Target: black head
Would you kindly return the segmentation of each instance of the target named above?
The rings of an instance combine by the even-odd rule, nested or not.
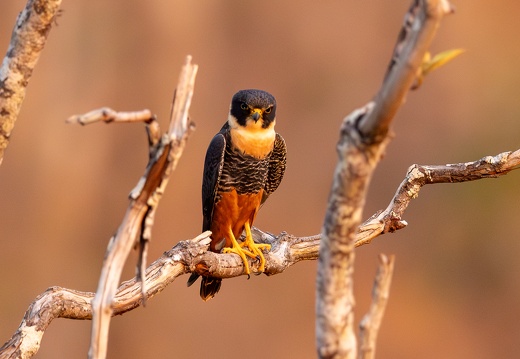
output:
[[[275,120],[276,112],[276,100],[272,95],[265,91],[253,89],[249,89],[245,90],[241,90],[234,95],[231,103],[230,114],[235,117],[239,125],[245,127],[249,118],[256,123],[257,121],[262,120],[262,128],[267,128]]]

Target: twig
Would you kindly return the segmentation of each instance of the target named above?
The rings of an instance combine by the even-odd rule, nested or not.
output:
[[[141,111],[127,112],[119,112],[107,107],[97,109],[84,114],[71,116],[65,121],[68,123],[78,123],[82,125],[86,125],[98,122],[103,122],[107,123],[116,122],[128,123],[137,122],[142,122],[149,123],[154,120],[151,111],[146,109]]]
[[[29,0],[17,19],[13,32],[8,50],[0,69],[0,166],[4,157],[4,152],[8,145],[11,133],[17,120],[30,78],[43,49],[54,20],[59,13],[60,0]]]
[[[353,308],[355,304],[353,296],[353,281],[354,247],[357,229],[361,222],[361,214],[372,174],[389,140],[388,134],[390,125],[414,80],[425,53],[428,49],[443,16],[452,10],[446,0],[414,0],[408,12],[394,51],[394,56],[382,86],[372,102],[350,114],[342,124],[338,149],[339,159],[335,170],[322,232],[318,266],[316,294],[317,301],[316,322],[316,342],[319,358],[356,358],[357,345],[353,327]]]
[[[372,302],[368,313],[363,318],[360,323],[360,342],[359,359],[371,359],[375,358],[375,352],[377,337],[385,310],[389,295],[395,260],[394,256],[388,257],[382,253],[379,257],[380,262],[374,283],[372,294]]]

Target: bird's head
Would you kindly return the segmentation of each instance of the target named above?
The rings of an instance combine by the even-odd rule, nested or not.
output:
[[[230,108],[229,124],[233,128],[240,126],[248,130],[260,130],[274,127],[276,112],[276,100],[272,95],[265,91],[253,89],[248,89],[239,91],[233,96]]]

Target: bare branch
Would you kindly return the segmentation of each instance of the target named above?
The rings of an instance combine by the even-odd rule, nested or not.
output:
[[[122,122],[126,123],[139,122],[143,122],[148,123],[152,121],[153,117],[151,111],[146,109],[141,111],[129,112],[118,112],[105,106],[104,108],[97,109],[81,115],[74,115],[68,118],[66,122],[69,123],[78,123],[82,125],[91,124],[97,122],[103,122],[107,123],[114,122]]]
[[[244,275],[242,259],[233,254],[217,254],[207,250],[210,242],[208,231],[191,240],[181,241],[149,266],[146,270],[144,285],[137,277],[120,284],[112,304],[112,315],[121,315],[140,306],[144,299],[151,299],[181,275],[194,271],[198,273],[221,278],[229,278]],[[372,238],[404,227],[407,223],[400,219],[410,201],[416,197],[421,187],[427,184],[461,182],[502,176],[520,167],[520,149],[513,152],[506,152],[492,157],[486,156],[478,161],[438,166],[411,166],[406,176],[386,210],[374,215],[361,225],[356,235],[355,247],[371,243]],[[0,359],[13,358],[29,358],[38,351],[42,336],[52,320],[57,318],[80,319],[92,319],[91,302],[95,294],[57,287],[52,287],[36,298],[27,311],[18,329],[11,339],[0,348]],[[265,254],[266,262],[265,274],[269,276],[282,273],[289,267],[303,260],[317,260],[321,235],[297,237],[284,232],[277,236],[252,228],[255,242],[272,244],[271,251]],[[370,315],[370,323],[367,318],[362,321],[365,332],[362,336],[360,355],[367,355],[373,351],[379,321],[384,309],[383,301],[386,297],[390,286],[392,258],[380,257],[381,265],[375,282],[373,310]],[[258,262],[249,259],[252,272],[258,273]],[[395,223],[405,223],[400,227]],[[143,288],[147,288],[143,297]]]
[[[197,69],[197,65],[191,64],[191,57],[187,57],[186,62],[182,69],[176,91],[177,95],[182,94],[175,99],[171,128],[169,133],[158,141],[154,131],[149,131],[149,142],[155,145],[150,150],[150,159],[144,174],[130,194],[130,203],[124,218],[117,232],[109,243],[105,257],[96,294],[92,302],[93,310],[91,342],[89,352],[89,358],[96,359],[102,359],[106,357],[109,327],[113,309],[112,304],[124,265],[130,251],[135,244],[139,242],[140,254],[138,265],[138,278],[143,279],[146,260],[147,245],[151,239],[151,229],[155,212],[163,193],[171,173],[175,168],[185,146],[189,133],[188,116],[187,112],[191,101]],[[97,118],[88,114],[78,118]],[[136,115],[124,117],[129,118],[140,117]],[[143,285],[142,292],[147,291]],[[179,129],[173,132],[172,128]]]
[[[17,120],[30,78],[43,49],[54,20],[58,14],[61,0],[29,0],[24,9],[19,15],[15,25],[8,50],[0,69],[0,166],[3,160],[4,152],[8,145],[11,133]]]
[[[402,219],[404,212],[412,200],[418,197],[419,191],[424,185],[442,183],[455,183],[471,181],[488,178],[496,178],[506,174],[513,170],[520,168],[520,149],[512,152],[506,152],[493,156],[487,156],[473,162],[441,165],[412,165],[408,170],[406,175],[386,209],[377,213],[366,221],[360,228],[361,236],[356,239],[356,246],[370,243],[378,235],[396,231],[405,227],[408,223]]]
[[[368,313],[363,318],[360,324],[360,342],[359,359],[371,359],[375,358],[375,351],[378,333],[386,307],[389,295],[395,260],[394,256],[388,257],[382,253],[379,257],[380,262],[374,283],[372,294],[372,302]]]
[[[282,273],[289,267],[303,260],[314,260],[318,258],[318,251],[320,239],[319,235],[304,237],[297,237],[284,232],[277,236],[263,232],[257,228],[253,227],[252,232],[255,242],[260,243],[266,243],[271,245],[271,250],[265,254],[266,261],[264,274],[269,276]],[[244,267],[243,262],[239,256],[232,254],[219,254],[209,251],[194,259],[190,267],[190,271],[213,277],[224,278],[229,278],[244,275]],[[253,261],[249,260],[249,265],[252,273],[259,274],[259,261]]]
[[[322,232],[319,257],[316,294],[317,300],[316,325],[316,339],[318,354],[320,358],[355,358],[357,349],[356,340],[353,329],[353,282],[354,246],[369,183],[373,172],[389,140],[388,133],[390,124],[402,103],[416,76],[417,71],[443,16],[452,10],[446,0],[414,0],[412,5],[406,16],[394,53],[394,57],[382,86],[372,102],[350,114],[343,122],[338,147],[339,160],[335,170]]]
[[[51,287],[39,296],[35,300],[29,307],[18,329],[13,335],[0,349],[0,359],[29,358],[37,352],[46,329],[54,319],[59,318],[86,320],[92,319],[93,313],[91,303],[95,293],[77,291],[58,287]],[[145,297],[150,300],[178,277],[195,270],[224,278],[243,275],[243,262],[235,254],[218,254],[208,251],[210,240],[210,232],[206,232],[193,239],[180,242],[154,262],[147,268],[144,283],[146,288]],[[319,238],[315,236],[299,238],[283,233],[278,236],[274,236],[255,229],[254,233],[255,241],[272,243],[272,250],[266,255],[267,265],[265,274],[272,275],[281,273],[290,266],[300,261],[317,259]],[[121,284],[118,289],[112,304],[111,316],[123,314],[140,306],[143,302],[141,283],[136,277]],[[252,270],[258,272],[258,263],[250,263]]]
[[[405,102],[406,96],[416,78],[425,54],[428,50],[442,19],[445,15],[453,12],[453,8],[447,0],[413,0],[410,8],[405,16],[403,25],[394,49],[394,53],[381,88],[373,100],[374,109],[360,120],[358,128],[363,135],[376,141],[382,140],[386,136],[391,123],[401,105]]]

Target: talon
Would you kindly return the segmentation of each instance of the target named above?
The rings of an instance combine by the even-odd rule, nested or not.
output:
[[[256,254],[254,258],[258,260],[260,263],[258,270],[259,274],[260,273],[264,272],[265,268],[265,258],[262,252],[263,248],[269,250],[272,246],[268,244],[259,244],[255,243],[253,239],[249,222],[246,222],[244,226],[245,231],[246,235],[244,242],[247,247],[254,253]]]
[[[239,255],[242,260],[244,267],[244,273],[248,275],[249,280],[251,271],[247,257],[254,259],[260,262],[257,274],[261,274],[265,269],[265,258],[262,251],[266,249],[270,251],[271,245],[267,244],[259,244],[255,243],[253,239],[249,222],[246,222],[244,226],[246,233],[246,237],[243,243],[238,243],[230,228],[228,234],[231,241],[231,247],[227,247],[222,249],[222,253],[233,253]]]
[[[241,247],[236,240],[231,230],[229,232],[229,238],[230,236],[232,246],[229,248],[225,248],[221,251],[224,253],[234,253],[240,256],[242,260],[244,267],[244,272],[249,276],[250,272],[250,268],[246,256],[255,256],[250,252],[241,248]]]

